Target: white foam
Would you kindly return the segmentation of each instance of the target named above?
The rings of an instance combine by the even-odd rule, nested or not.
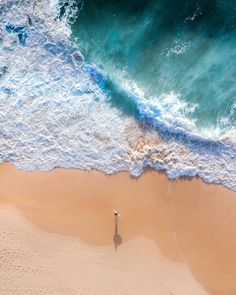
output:
[[[0,46],[0,67],[7,67],[7,71],[3,73],[0,79],[0,161],[9,161],[13,163],[19,168],[27,170],[37,169],[49,170],[55,167],[90,169],[98,169],[108,173],[113,173],[125,170],[136,176],[140,175],[146,166],[166,170],[169,177],[174,178],[182,175],[201,176],[205,181],[210,182],[222,183],[226,186],[236,190],[236,170],[235,147],[201,141],[201,137],[196,133],[194,121],[187,119],[186,114],[192,111],[197,106],[186,104],[177,93],[164,94],[157,100],[147,101],[142,91],[137,85],[129,83],[121,85],[132,99],[136,102],[144,121],[148,121],[163,133],[168,132],[173,135],[168,140],[156,139],[159,130],[143,131],[134,118],[124,116],[121,111],[111,105],[106,95],[100,86],[103,79],[102,75],[92,66],[85,63],[78,49],[70,40],[70,28],[65,16],[61,21],[57,18],[59,11],[57,1],[51,0],[49,5],[44,1],[12,1],[9,7],[9,1],[3,1],[0,5],[7,4],[1,15]],[[5,24],[10,24],[14,26],[24,26],[28,34],[25,46],[20,46],[16,34],[8,34],[4,29]],[[139,138],[144,133],[145,139],[144,145],[139,146]]]
[[[109,173],[119,170],[128,170],[129,162],[127,151],[129,147],[124,136],[124,130],[126,126],[126,120],[121,117],[119,111],[104,103],[106,97],[87,68],[83,66],[83,61],[78,51],[73,52],[66,38],[68,32],[62,28],[64,23],[58,25],[58,21],[50,20],[50,34],[48,25],[35,18],[34,10],[30,11],[24,10],[24,16],[29,13],[34,21],[34,27],[27,26],[26,22],[27,18],[22,18],[22,24],[18,14],[17,19],[17,25],[26,25],[29,35],[26,47],[22,47],[15,41],[16,36],[2,32],[4,41],[1,49],[0,62],[8,67],[8,72],[1,78],[0,109],[0,138],[1,142],[0,149],[1,161],[10,161],[20,168],[29,170],[34,169],[50,170],[54,167],[76,167],[84,169],[96,168]],[[5,19],[10,23],[16,26],[16,17],[12,10],[5,13]],[[47,17],[52,14],[48,12]]]
[[[162,54],[164,54],[168,57],[169,57],[173,55],[180,55],[184,53],[189,49],[191,45],[191,41],[186,42],[182,42],[178,41],[179,42],[175,42],[172,47],[168,49],[169,50],[163,52]]]

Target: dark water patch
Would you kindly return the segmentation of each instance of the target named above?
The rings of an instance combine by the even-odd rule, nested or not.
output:
[[[22,26],[15,26],[11,24],[9,24],[5,26],[5,29],[8,34],[15,34],[17,37],[18,41],[21,46],[25,46],[26,45],[26,41],[28,37],[28,33],[26,27]]]
[[[159,101],[160,96],[164,93],[178,93],[182,101],[197,106],[194,111],[184,113],[188,118],[194,121],[198,129],[203,131],[207,129],[226,129],[236,125],[236,114],[233,107],[236,96],[236,85],[235,80],[236,70],[232,62],[236,57],[236,29],[236,9],[234,1],[212,0],[179,0],[175,1],[165,0],[134,1],[84,0],[83,5],[77,20],[72,27],[74,35],[86,60],[94,63],[108,75],[115,85],[121,84],[124,80],[133,82],[143,91],[146,98],[152,101]],[[114,94],[114,101],[121,98]],[[77,7],[81,8],[81,1]]]
[[[8,70],[7,66],[2,66],[4,67],[0,67],[0,78],[4,76],[7,72],[7,68]]]
[[[122,114],[127,116],[131,116],[135,118],[136,120],[140,120],[140,115],[136,102],[129,97],[119,86],[120,85],[115,85],[113,81],[109,79],[108,78],[105,82],[104,87],[105,90],[108,95],[110,104],[115,107],[121,110]]]

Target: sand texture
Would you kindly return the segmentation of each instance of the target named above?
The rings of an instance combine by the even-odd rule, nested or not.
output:
[[[84,295],[88,294],[141,295],[200,295],[204,294],[219,295],[236,295],[236,193],[220,186],[208,185],[197,179],[186,179],[170,182],[164,174],[153,171],[146,171],[140,179],[131,178],[126,172],[108,176],[98,172],[86,172],[78,170],[70,170],[56,169],[50,172],[27,172],[19,171],[9,164],[1,164],[0,172],[0,294],[6,295],[51,294],[67,294]],[[116,221],[111,208],[119,210],[122,216]]]

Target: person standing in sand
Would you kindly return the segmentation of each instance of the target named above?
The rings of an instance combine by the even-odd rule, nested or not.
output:
[[[115,250],[116,252],[118,247],[120,244],[121,246],[122,240],[122,239],[118,232],[118,218],[122,216],[120,214],[117,210],[113,209],[114,214],[115,218],[115,233],[113,237],[114,244]]]
[[[114,215],[118,217],[121,217],[121,215],[118,211],[113,208]]]

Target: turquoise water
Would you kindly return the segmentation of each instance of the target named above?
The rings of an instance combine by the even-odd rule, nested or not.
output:
[[[236,68],[234,62],[236,58],[236,10],[235,1],[209,0],[188,1],[178,0],[132,1],[86,0],[77,5],[82,8],[76,21],[72,28],[73,33],[86,60],[95,64],[97,68],[106,74],[110,80],[109,84],[114,92],[114,85],[119,85],[119,95],[112,98],[127,106],[127,100],[124,93],[127,89],[155,104],[175,117],[186,118],[190,120],[188,124],[204,136],[216,139],[226,131],[236,126]]]
[[[235,89],[235,10],[233,1],[172,1],[168,0],[142,1],[39,0],[1,0],[0,5],[0,162],[10,161],[18,168],[25,170],[48,170],[58,167],[89,170],[94,169],[110,174],[125,171],[136,177],[140,176],[146,167],[164,171],[170,179],[174,179],[183,176],[197,176],[209,183],[218,183],[236,191],[236,137],[235,118],[236,114]]]

